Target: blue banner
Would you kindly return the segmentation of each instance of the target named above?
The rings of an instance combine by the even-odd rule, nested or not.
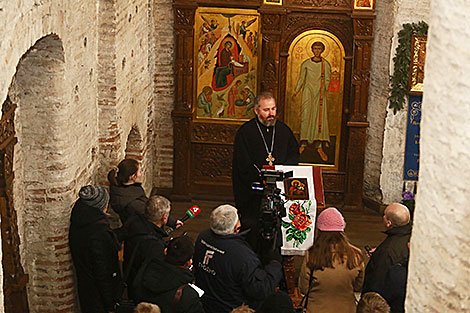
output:
[[[407,120],[406,142],[405,151],[404,174],[404,180],[418,180],[419,166],[419,152],[420,130],[421,109],[422,99],[422,95],[409,95],[409,100]]]

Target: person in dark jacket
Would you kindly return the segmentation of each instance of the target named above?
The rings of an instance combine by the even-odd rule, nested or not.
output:
[[[290,296],[285,292],[280,290],[271,294],[264,300],[259,309],[255,313],[294,313],[294,309],[293,302]]]
[[[120,273],[118,258],[119,245],[116,237],[109,225],[106,214],[109,198],[107,190],[103,187],[89,185],[81,188],[79,194],[79,199],[75,203],[72,210],[69,234],[69,244],[77,278],[77,283],[81,312],[88,313],[101,313],[114,311],[116,289],[119,283]]]
[[[123,225],[129,217],[134,215],[136,211],[143,214],[145,209],[145,205],[148,199],[142,186],[143,178],[141,165],[137,160],[131,159],[125,159],[119,163],[119,165],[108,173],[108,180],[110,184],[110,203],[111,207],[119,216]]]
[[[260,260],[250,247],[239,230],[241,226],[236,208],[230,205],[221,205],[211,212],[210,219],[211,228],[200,233],[196,241],[194,259],[196,284],[205,291],[202,300],[205,311],[209,313],[227,313],[243,304],[248,304],[252,309],[257,309],[262,301],[275,290],[282,277],[282,266],[278,260],[272,259],[263,267]],[[274,250],[271,257],[278,257]]]
[[[408,258],[390,267],[385,280],[385,289],[379,293],[383,296],[390,306],[391,310],[389,311],[392,313],[401,313],[405,312],[404,304],[405,302],[407,281],[408,269],[408,264],[409,260]]]
[[[143,178],[142,168],[139,162],[133,159],[125,159],[119,163],[119,165],[108,173],[108,180],[110,184],[110,206],[119,216],[122,224],[125,224],[128,218],[135,215],[137,213],[144,214],[146,204],[148,199],[142,186]],[[173,228],[178,228],[184,224],[182,222],[171,217],[168,218],[167,225]]]
[[[171,208],[171,204],[169,200],[164,197],[158,195],[154,195],[147,201],[144,214],[136,213],[127,220],[120,232],[120,236],[124,239],[124,260],[123,265],[124,271],[127,271],[129,265],[133,254],[137,247],[127,281],[129,288],[129,296],[133,299],[133,293],[132,282],[136,275],[138,270],[147,259],[155,259],[164,260],[164,255],[165,243],[164,238],[168,237],[164,229],[164,226],[168,220]]]
[[[408,243],[410,238],[411,232],[410,215],[407,207],[398,203],[392,203],[384,210],[384,223],[387,229],[385,233],[388,237],[373,251],[365,270],[365,275],[362,293],[371,292],[376,292],[380,293],[385,287],[385,278],[390,267],[404,259],[408,258],[409,254]]]
[[[191,239],[185,235],[171,240],[165,250],[165,256],[164,261],[155,258],[146,262],[140,270],[134,284],[137,300],[149,302],[157,304],[163,312],[174,313],[205,313],[197,291],[198,288],[192,285],[194,278],[189,269],[192,263],[192,258],[194,251],[194,245]]]

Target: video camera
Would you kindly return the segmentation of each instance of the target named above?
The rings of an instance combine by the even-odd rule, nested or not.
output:
[[[252,189],[263,193],[260,206],[259,224],[260,228],[259,233],[263,239],[275,244],[277,239],[278,233],[280,229],[280,224],[281,218],[286,216],[286,212],[284,206],[285,201],[281,197],[281,190],[275,186],[277,181],[282,181],[286,178],[294,176],[292,171],[284,173],[283,171],[275,170],[261,169],[262,183],[256,182],[252,184]]]

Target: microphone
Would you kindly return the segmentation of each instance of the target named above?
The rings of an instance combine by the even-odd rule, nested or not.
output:
[[[201,211],[201,209],[196,205],[194,205],[188,209],[181,220],[180,218],[180,221],[184,222],[189,219],[191,218],[195,218]]]
[[[191,219],[195,217],[199,214],[201,210],[200,209],[197,205],[193,205],[195,206],[190,207],[185,213],[184,217],[180,219],[181,222],[185,222],[186,220]],[[174,229],[170,227],[166,230],[166,234],[167,234],[171,233]]]

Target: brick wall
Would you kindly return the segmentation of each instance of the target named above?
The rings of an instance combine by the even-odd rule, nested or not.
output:
[[[173,163],[173,129],[171,115],[173,109],[174,97],[174,73],[173,69],[174,53],[173,18],[172,0],[155,0],[154,21],[166,21],[166,23],[156,23],[155,26],[155,95],[154,140],[155,145],[154,172],[154,187],[167,188],[172,187]]]
[[[29,276],[28,291],[31,312],[77,312],[74,280],[68,245],[68,230],[71,206],[76,199],[79,187],[89,183],[107,184],[105,175],[109,169],[123,158],[126,150],[134,150],[136,143],[140,144],[146,179],[144,186],[148,192],[152,187],[153,172],[151,168],[154,118],[154,80],[155,58],[149,50],[154,44],[153,16],[149,10],[154,6],[150,0],[84,2],[80,1],[24,0],[19,7],[16,0],[6,0],[0,6],[0,33],[2,40],[0,47],[0,105],[8,94],[18,106],[15,119],[18,142],[15,148],[14,171],[14,203],[18,213],[18,221],[21,243],[21,263]]]
[[[68,249],[67,231],[68,227],[67,216],[69,204],[72,200],[72,191],[74,187],[72,172],[67,157],[73,148],[67,144],[71,138],[61,130],[68,128],[67,122],[69,117],[65,108],[66,101],[64,95],[65,86],[64,76],[65,66],[61,40],[57,36],[51,35],[38,41],[22,59],[10,90],[10,97],[18,106],[15,117],[16,134],[18,141],[15,147],[14,163],[14,206],[18,213],[18,222],[22,245],[20,249],[25,272],[29,274],[28,292],[31,311],[41,311],[54,303],[58,308],[66,310],[72,308],[74,303],[70,256]],[[51,103],[55,104],[55,111],[50,110]],[[52,284],[43,284],[47,280]]]
[[[107,184],[106,175],[110,168],[118,164],[125,156],[126,143],[132,129],[136,129],[141,136],[143,153],[142,160],[144,167],[144,188],[149,192],[152,185],[151,161],[153,156],[147,152],[152,144],[152,140],[147,138],[148,132],[148,126],[153,120],[153,68],[149,63],[152,59],[149,48],[151,39],[152,21],[149,17],[149,2],[144,0],[134,1],[102,1],[100,8],[100,21],[99,60],[103,79],[99,79],[100,135],[100,165],[99,184]]]
[[[66,7],[55,4],[51,1],[24,1],[19,9],[17,1],[2,2],[0,22],[2,41],[0,49],[0,104],[4,100],[9,88],[11,96],[18,105],[15,122],[18,140],[15,148],[14,171],[14,205],[17,210],[20,239],[21,262],[29,278],[28,289],[31,312],[43,312],[56,311],[75,312],[75,298],[67,236],[71,203],[74,201],[78,186],[87,182],[95,173],[97,159],[93,151],[97,144],[95,97],[88,96],[95,94],[94,84],[96,79],[91,70],[95,67],[96,41],[93,30],[95,23],[94,4],[88,3],[69,2]],[[74,28],[74,32],[66,31]]]

